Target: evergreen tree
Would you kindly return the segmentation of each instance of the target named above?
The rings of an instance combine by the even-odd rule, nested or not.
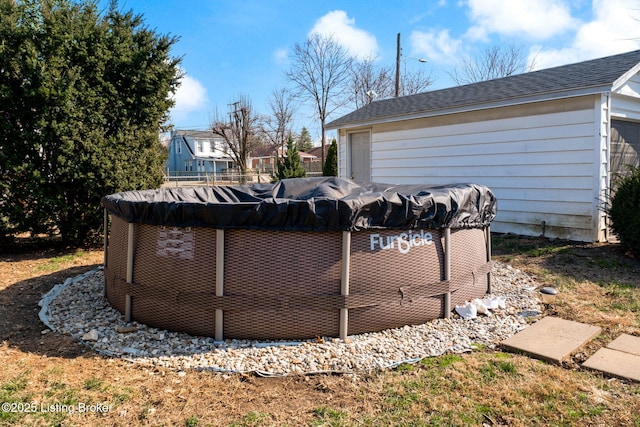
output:
[[[323,176],[338,176],[338,159],[337,155],[338,151],[337,146],[337,142],[334,137],[328,150],[328,151],[325,163],[323,166]]]
[[[283,160],[278,162],[277,179],[280,180],[290,178],[306,177],[306,173],[304,169],[296,146],[291,135],[290,135],[287,142],[287,151],[286,156]]]
[[[170,58],[170,49],[177,39],[157,34],[144,26],[142,16],[117,11],[117,2],[112,1],[108,10],[100,14],[96,0],[77,2],[72,0],[26,1],[0,0],[0,103],[3,111],[0,115],[0,231],[10,234],[27,231],[34,233],[59,233],[67,243],[80,243],[97,237],[102,225],[101,197],[114,192],[158,187],[162,183],[166,150],[160,145],[159,132],[167,121],[169,108],[174,104],[168,95],[177,89],[180,59]]]
[[[300,135],[298,143],[299,151],[305,152],[313,148],[313,145],[311,136],[309,132],[306,127],[303,127]]]

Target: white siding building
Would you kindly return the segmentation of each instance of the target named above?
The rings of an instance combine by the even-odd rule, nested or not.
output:
[[[626,164],[637,164],[640,139],[640,50],[630,53],[463,86],[373,102],[330,123],[328,127],[339,131],[339,173],[342,177],[395,184],[446,184],[469,182],[487,185],[498,197],[498,214],[492,225],[492,231],[565,238],[584,241],[604,241],[607,237],[605,205],[614,175],[626,171]]]

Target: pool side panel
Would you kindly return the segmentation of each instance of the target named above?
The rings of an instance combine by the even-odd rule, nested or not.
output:
[[[442,232],[434,230],[368,230],[351,233],[349,295],[341,295],[342,232],[275,232],[251,230],[224,230],[224,296],[216,295],[216,229],[136,225],[136,246],[132,284],[126,284],[127,233],[128,223],[114,216],[111,221],[107,267],[105,271],[105,292],[110,303],[120,312],[124,312],[126,294],[132,295],[132,320],[155,327],[207,336],[216,336],[216,310],[223,310],[223,338],[278,339],[311,338],[317,336],[340,336],[340,310],[348,308],[348,335],[422,323],[444,315],[443,294],[452,290],[452,306],[482,295],[487,291],[487,260],[485,234],[482,229],[451,230],[451,281],[444,281]]]
[[[189,304],[191,295],[215,295],[215,230],[203,228],[196,229],[172,227],[161,227],[138,224],[136,228],[136,247],[134,257],[133,284],[129,287],[116,277],[107,288],[110,302],[118,309],[122,306],[123,296],[127,293],[132,295],[131,311],[133,320],[156,327],[185,332],[195,335],[213,336],[215,331],[215,312],[206,308]],[[114,223],[111,229],[115,230],[119,227]]]
[[[275,232],[251,230],[226,230],[225,235],[225,296],[243,296],[244,300],[257,301],[275,298],[279,302],[277,308],[268,307],[224,312],[224,337],[265,339],[306,338],[317,336],[337,336],[339,332],[339,306],[324,310],[297,303],[294,297],[340,295],[342,233],[338,232]]]
[[[414,230],[410,233],[400,230],[368,230],[354,233],[352,239],[350,291],[352,295],[363,294],[380,294],[385,296],[376,306],[349,309],[349,334],[354,334],[391,328],[409,324],[419,324],[432,319],[443,316],[442,296],[424,296],[428,292],[422,285],[440,282],[443,276],[442,263],[443,253],[439,230]],[[406,245],[405,241],[414,241],[414,246]],[[399,236],[403,241],[398,241]]]
[[[127,235],[128,227],[127,222],[115,216],[111,216],[111,226],[109,230],[107,261],[104,271],[105,281],[105,295],[107,299],[114,308],[120,312],[124,313],[125,307],[125,289],[116,287],[115,284],[118,279],[126,277],[126,271]]]
[[[457,305],[461,305],[466,301],[476,298],[481,298],[488,292],[488,285],[487,274],[491,265],[487,262],[487,248],[485,240],[486,235],[483,229],[459,229],[451,231],[451,277],[452,287],[457,289],[452,292],[451,301],[452,310]]]

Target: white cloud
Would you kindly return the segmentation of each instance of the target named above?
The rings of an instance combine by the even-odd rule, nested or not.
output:
[[[208,102],[207,93],[207,89],[196,79],[187,75],[185,75],[181,80],[181,84],[173,96],[175,104],[171,111],[172,120],[177,121],[187,119],[191,113],[201,110],[206,107]]]
[[[460,6],[469,8],[468,16],[473,24],[458,38],[451,36],[448,30],[430,30],[426,32],[415,31],[411,34],[412,54],[425,57],[434,63],[455,64],[459,58],[475,47],[494,41],[496,35],[511,39],[517,44],[532,40],[539,42],[530,47],[527,64],[533,63],[533,69],[542,69],[620,53],[640,49],[640,0],[592,0],[592,18],[588,21],[583,21],[571,16],[568,0],[508,0],[465,0]]]
[[[346,12],[341,10],[336,10],[326,14],[317,20],[313,28],[311,29],[310,34],[316,33],[325,36],[332,36],[345,48],[354,56],[361,58],[372,57],[377,56],[378,46],[375,36],[355,26],[355,19],[348,17]]]
[[[547,49],[539,48],[531,53],[535,56],[537,69],[581,61],[635,50],[640,48],[640,26],[637,21],[640,17],[640,5],[637,0],[593,0],[592,6],[594,19],[584,24],[579,27],[571,44],[565,48],[555,49]]]
[[[276,64],[280,65],[284,65],[288,64],[289,59],[288,54],[288,49],[286,48],[280,48],[282,49],[277,49],[273,54],[273,59]]]
[[[577,27],[579,21],[571,16],[571,12],[567,2],[560,0],[537,0],[533,2],[529,0],[468,0],[469,18],[474,24],[467,33],[467,37],[479,40],[486,40],[488,34],[495,33],[507,36],[521,36],[535,40],[544,40]]]
[[[595,20],[584,25],[578,31],[574,45],[581,51],[592,52],[598,56],[634,50],[639,48],[638,38],[640,38],[640,26],[638,20],[640,16],[640,3],[636,0],[593,0],[593,9]]]
[[[537,0],[533,3],[529,0],[468,0],[457,5],[461,7],[468,7],[467,13],[472,24],[465,32],[457,38],[451,35],[448,29],[421,31],[415,31],[411,34],[412,54],[425,57],[432,61],[450,65],[457,63],[462,56],[468,55],[475,45],[492,42],[492,35],[541,40],[578,28],[579,21],[573,18],[570,13],[569,7],[560,0]]]
[[[446,63],[456,62],[459,58],[460,52],[462,48],[462,41],[451,37],[448,30],[442,30],[438,31],[432,30],[427,32],[413,31],[410,36],[411,48],[412,54],[426,58],[431,61]]]

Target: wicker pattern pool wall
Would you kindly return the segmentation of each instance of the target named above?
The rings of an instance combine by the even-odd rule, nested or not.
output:
[[[299,339],[327,336],[339,337],[420,323],[449,315],[452,307],[467,300],[485,295],[490,289],[490,227],[421,229],[403,228],[386,229],[380,228],[336,231],[272,230],[148,224],[128,221],[105,209],[105,295],[110,304],[128,319],[154,327],[223,339]]]

